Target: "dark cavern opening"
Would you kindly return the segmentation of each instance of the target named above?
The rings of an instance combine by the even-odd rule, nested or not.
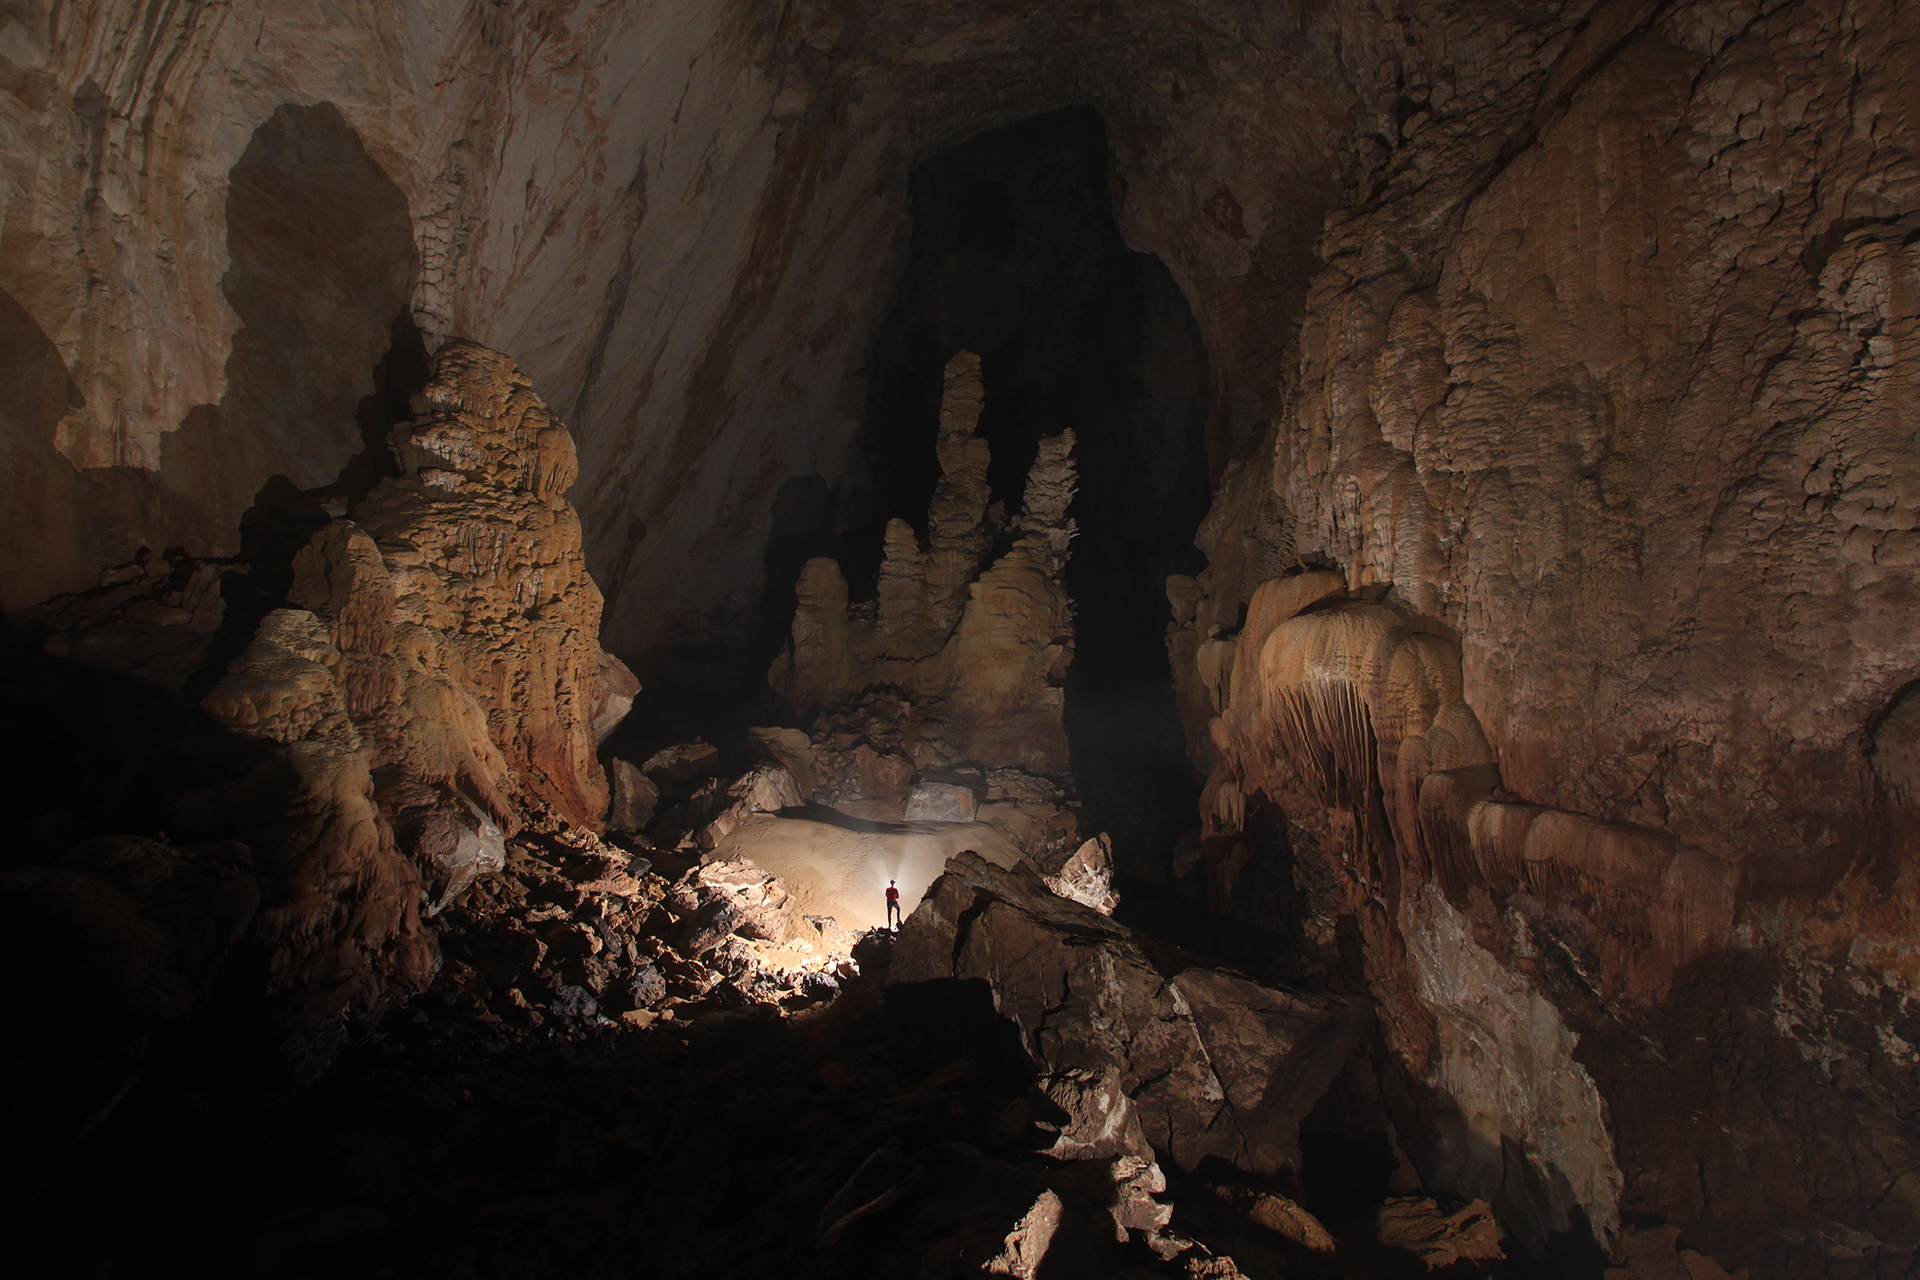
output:
[[[939,475],[935,446],[944,365],[956,350],[979,353],[984,402],[976,434],[989,445],[989,501],[1016,510],[1042,437],[1072,429],[1080,485],[1069,513],[1078,528],[1063,579],[1073,604],[1073,656],[1065,678],[1064,718],[1075,782],[1093,824],[1114,834],[1118,857],[1157,858],[1190,821],[1199,790],[1181,738],[1166,650],[1166,577],[1203,567],[1193,539],[1208,502],[1209,467],[1204,445],[1210,393],[1205,351],[1183,296],[1160,259],[1128,249],[1114,223],[1105,128],[1096,112],[1081,107],[1027,120],[964,142],[919,164],[909,194],[910,247],[896,300],[883,319],[867,368],[868,398],[862,432],[877,517],[849,540],[872,549],[846,566],[856,595],[876,592],[885,520],[898,517],[922,527]]]
[[[664,4],[656,0],[411,0],[383,7],[21,0],[0,8],[0,644],[0,954],[13,985],[1,1047],[6,1274],[78,1280],[155,1276],[1237,1280],[1902,1280],[1920,1272],[1920,444],[1920,8],[1903,0],[1399,0]]]

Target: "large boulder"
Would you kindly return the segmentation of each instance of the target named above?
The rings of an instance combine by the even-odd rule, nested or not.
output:
[[[1046,1095],[1064,1113],[1051,1154],[1063,1159],[1163,1156],[1189,1171],[1211,1155],[1251,1172],[1269,1175],[1297,1162],[1298,1126],[1342,1067],[1371,1011],[1361,1000],[1269,987],[1148,941],[1090,906],[1055,895],[1029,866],[1000,867],[968,852],[956,856],[903,927],[889,971],[890,983],[981,978],[992,988],[996,1008],[1019,1026]]]

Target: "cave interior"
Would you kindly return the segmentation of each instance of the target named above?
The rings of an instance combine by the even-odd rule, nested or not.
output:
[[[1920,9],[1901,0],[1296,3],[1190,0],[1028,8],[813,0],[772,10],[490,0],[321,16],[268,0],[248,34],[204,6],[24,4],[0,10],[0,514],[14,556],[0,581],[0,929],[16,991],[7,1039],[9,1272],[37,1276],[675,1276],[1746,1280],[1920,1276],[1920,461]]]

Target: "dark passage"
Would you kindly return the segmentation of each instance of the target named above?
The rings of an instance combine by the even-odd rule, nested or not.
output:
[[[885,520],[896,515],[921,527],[938,474],[933,445],[944,362],[958,349],[982,355],[987,402],[979,430],[991,445],[993,499],[1015,510],[1040,438],[1071,427],[1078,437],[1080,492],[1072,513],[1080,529],[1066,576],[1076,607],[1076,654],[1067,689],[1066,719],[1075,776],[1092,825],[1111,831],[1123,859],[1164,851],[1193,814],[1198,791],[1182,744],[1164,647],[1166,575],[1195,572],[1203,562],[1191,541],[1209,499],[1203,433],[1210,402],[1205,350],[1183,295],[1160,259],[1128,249],[1115,225],[1105,127],[1092,109],[1074,107],[982,135],[924,162],[911,179],[911,254],[895,305],[871,354],[865,436],[876,512],[870,529],[846,541],[867,559],[843,559],[854,592],[871,592]]]

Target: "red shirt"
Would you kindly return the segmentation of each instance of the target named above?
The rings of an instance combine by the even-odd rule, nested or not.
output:
[[[886,891],[886,900],[891,903],[899,900],[899,894],[897,888],[890,885]]]

